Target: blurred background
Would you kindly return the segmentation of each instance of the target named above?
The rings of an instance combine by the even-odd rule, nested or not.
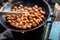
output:
[[[50,5],[53,10],[54,8],[55,3],[56,3],[60,4],[60,0],[44,0],[47,1]],[[0,4],[1,6],[3,2],[7,2],[9,0],[0,0]]]
[[[56,3],[60,4],[60,0],[46,0],[50,5],[53,11],[54,9],[54,7],[55,3]],[[1,6],[3,2],[7,2],[9,0],[0,0],[0,4]]]
[[[57,3],[60,5],[60,0],[45,0],[48,2],[54,12],[54,8],[56,2]]]

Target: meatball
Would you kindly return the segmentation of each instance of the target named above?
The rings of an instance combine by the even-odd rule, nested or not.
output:
[[[14,6],[12,9],[12,11],[20,12],[19,16],[17,13],[17,15],[15,14],[10,15],[6,15],[6,21],[10,23],[10,25],[11,25],[17,28],[24,29],[28,29],[36,27],[44,22],[45,18],[46,20],[45,14],[46,14],[42,7],[40,7],[37,5],[36,5],[32,7],[28,7],[21,4],[18,6]],[[22,13],[21,14],[21,12],[22,12]]]

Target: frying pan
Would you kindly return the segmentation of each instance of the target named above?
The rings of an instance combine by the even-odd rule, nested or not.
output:
[[[5,28],[11,30],[11,31],[16,31],[16,32],[27,32],[27,31],[32,31],[32,30],[35,30],[43,26],[43,25],[46,24],[50,16],[51,10],[50,7],[46,1],[43,0],[12,0],[11,2],[8,3],[8,5],[5,5],[6,7],[2,7],[0,11],[0,22]],[[5,19],[5,14],[9,14],[10,13],[10,14],[14,12],[11,12],[11,10],[10,9],[13,7],[11,5],[13,5],[18,3],[17,7],[19,5],[19,3],[22,3],[24,6],[33,7],[34,5],[38,5],[40,7],[44,8],[45,11],[46,11],[46,17],[47,19],[41,25],[38,25],[37,27],[34,28],[31,28],[31,29],[18,29],[18,28],[14,28],[8,25],[7,24]],[[10,8],[8,11],[4,11],[4,8],[7,10],[9,8]],[[12,4],[10,5],[10,4]],[[2,14],[2,15],[1,15]]]

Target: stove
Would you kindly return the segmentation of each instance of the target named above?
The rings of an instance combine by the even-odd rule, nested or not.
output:
[[[0,32],[1,33],[0,36],[1,38],[0,39],[9,40],[42,40],[43,35],[44,31],[43,25],[41,28],[31,31],[23,33],[25,34],[18,32],[17,32],[6,30],[6,29],[1,27]],[[2,26],[2,25],[1,24],[1,26]]]
[[[11,31],[10,30],[5,28],[5,27],[0,24],[0,40],[51,40],[49,38],[52,25],[52,24],[54,20],[54,16],[53,15],[49,16],[51,17],[51,21],[50,19],[46,24],[39,28],[35,30],[26,32],[24,34],[19,32]],[[50,24],[51,25],[47,26],[48,24],[49,22]],[[46,33],[47,28],[48,27],[49,27],[48,30]],[[1,2],[2,4],[2,1]]]

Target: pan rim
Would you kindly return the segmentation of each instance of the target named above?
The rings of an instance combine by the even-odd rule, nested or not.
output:
[[[2,21],[1,24],[2,25],[7,29],[11,29],[9,30],[19,32],[25,31],[24,32],[35,30],[43,26],[48,20],[50,16],[51,10],[50,6],[49,5],[46,1],[43,0],[43,2],[45,2],[49,9],[49,14],[45,22],[40,25],[37,27],[27,30],[17,30],[9,28],[3,25]],[[1,20],[0,19],[0,21],[1,21]]]

